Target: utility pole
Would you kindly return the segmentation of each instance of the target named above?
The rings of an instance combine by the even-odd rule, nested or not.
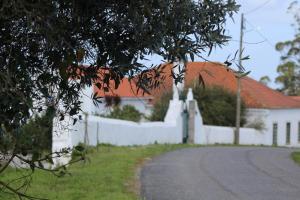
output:
[[[241,17],[241,21],[240,38],[239,57],[239,70],[236,75],[237,81],[237,96],[236,115],[236,125],[234,139],[234,144],[239,144],[240,126],[240,122],[241,104],[241,75],[242,60],[243,44],[244,26],[244,15],[242,12]]]

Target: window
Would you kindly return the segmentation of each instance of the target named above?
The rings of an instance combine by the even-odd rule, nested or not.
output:
[[[291,128],[291,124],[292,123],[288,122],[286,124],[286,144],[290,144],[290,138]]]
[[[298,141],[300,144],[300,122],[298,122]]]
[[[277,143],[277,138],[278,128],[278,124],[277,123],[273,123],[273,145],[275,145],[276,147]]]

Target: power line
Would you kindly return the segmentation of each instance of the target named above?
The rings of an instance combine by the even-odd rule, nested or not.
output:
[[[248,11],[248,12],[245,13],[245,15],[247,15],[251,13],[255,12],[260,9],[262,8],[272,1],[273,0],[268,0],[266,1],[253,9]]]
[[[255,45],[260,44],[266,42],[266,40],[261,40],[263,41],[255,42],[251,42],[243,41],[243,44]],[[228,41],[236,42],[240,42],[240,40],[237,40],[233,39]]]
[[[274,46],[266,36],[256,29],[256,28],[249,20],[245,18],[246,23],[247,23],[252,27],[254,31],[260,35],[273,49],[274,47]]]

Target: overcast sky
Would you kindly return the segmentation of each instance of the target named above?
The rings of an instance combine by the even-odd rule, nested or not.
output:
[[[278,42],[288,40],[293,38],[295,31],[291,25],[293,22],[293,15],[287,12],[288,7],[293,0],[236,0],[241,6],[240,12],[234,16],[235,23],[228,21],[227,26],[228,32],[234,41],[230,42],[227,46],[222,49],[215,50],[210,57],[210,60],[217,61],[222,61],[226,59],[227,55],[235,51],[239,48],[240,22],[240,14],[245,13],[246,22],[245,25],[245,34],[244,39],[245,55],[250,55],[250,60],[244,62],[244,66],[247,70],[251,70],[250,76],[258,81],[261,76],[268,75],[273,81],[277,75],[276,69],[280,61],[280,54],[275,49],[275,44]],[[273,82],[270,87],[277,87]],[[263,42],[258,44],[246,44],[248,43],[252,43]]]

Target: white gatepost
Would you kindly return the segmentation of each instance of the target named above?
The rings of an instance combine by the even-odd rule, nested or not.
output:
[[[193,143],[198,144],[202,144],[206,142],[207,138],[205,134],[203,123],[203,121],[200,110],[199,109],[197,101],[194,99],[193,94],[192,88],[189,88],[188,90],[186,102],[187,102],[187,105],[189,112],[194,112],[192,114],[192,121],[189,122],[189,126],[193,126],[188,128],[190,132],[191,130],[193,134],[192,139]],[[194,108],[190,108],[190,104],[192,107]],[[191,113],[190,113],[190,117],[191,117]]]

